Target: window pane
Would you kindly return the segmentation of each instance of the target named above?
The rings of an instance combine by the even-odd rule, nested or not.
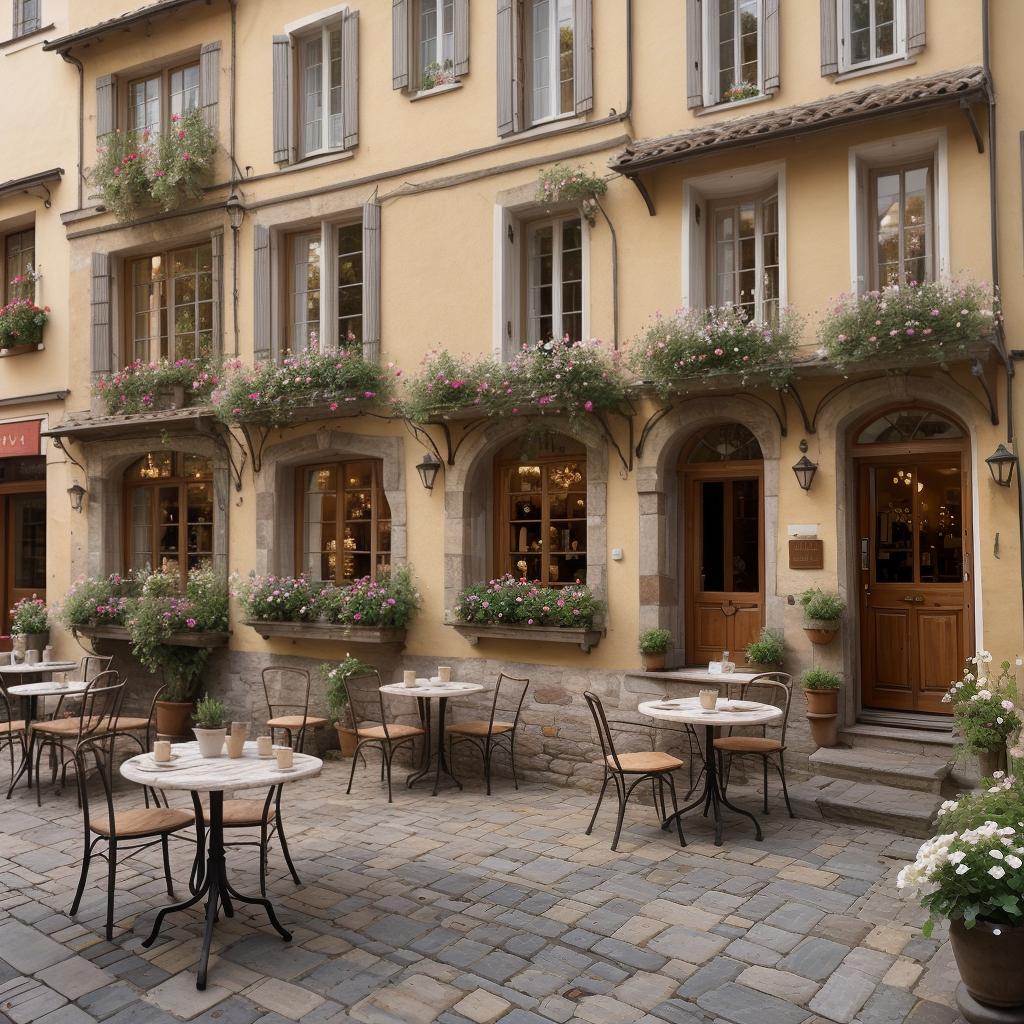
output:
[[[552,70],[551,35],[554,18],[551,6],[553,0],[532,0],[530,66],[531,100],[532,119],[536,121],[553,115],[554,109],[552,98]]]
[[[699,509],[701,534],[701,590],[705,592],[723,592],[726,586],[725,581],[724,553],[725,547],[724,522],[724,483],[716,481],[704,481],[699,484],[700,490],[700,505]]]
[[[13,586],[18,589],[43,590],[46,586],[46,494],[15,494],[10,496],[13,534]]]
[[[878,583],[910,583],[914,582],[913,495],[914,469],[913,465],[901,466],[874,468],[876,505],[875,512],[876,543],[875,560],[875,578]]]
[[[565,114],[574,112],[574,60],[573,56],[574,36],[573,0],[558,0],[558,26],[559,78],[559,113]]]
[[[437,13],[438,0],[421,0],[420,21],[420,54],[421,62],[420,66],[421,74],[432,64],[439,63],[437,48],[438,36]]]
[[[146,130],[160,131],[160,94],[161,78],[157,76],[131,83],[129,87],[128,112],[130,129],[139,132]]]
[[[303,42],[300,48],[302,129],[303,152],[308,153],[321,148],[323,144],[323,93],[323,48],[322,39],[319,35]]]
[[[198,108],[199,104],[199,64],[194,64],[187,67],[173,71],[170,76],[170,115],[181,117]]]
[[[329,104],[328,147],[339,147],[343,145],[342,37],[340,29],[329,32],[330,51],[329,84],[330,91]]]
[[[920,582],[954,584],[963,583],[963,567],[961,478],[959,460],[954,456],[948,464],[920,464],[916,467],[918,475],[917,485],[913,488],[917,504],[917,528],[920,541],[918,554]]]
[[[757,592],[760,588],[759,568],[760,564],[760,542],[759,485],[757,480],[734,480],[732,484],[731,528],[732,532],[732,592]]]
[[[153,489],[146,487],[132,489],[131,496],[131,523],[129,569],[134,570],[141,570],[153,565],[152,542],[152,506]]]
[[[35,249],[34,228],[20,232],[16,232],[7,236],[5,241],[6,263],[5,293],[7,301],[17,298],[34,298],[35,285],[31,278],[35,261]]]
[[[363,275],[362,248],[362,224],[344,225],[338,229],[338,289],[339,341],[340,346],[362,344]]]
[[[292,289],[291,303],[292,313],[292,336],[290,340],[290,346],[293,352],[304,352],[319,335],[320,305],[320,272],[321,242],[319,234],[307,234],[296,237],[293,242]]]

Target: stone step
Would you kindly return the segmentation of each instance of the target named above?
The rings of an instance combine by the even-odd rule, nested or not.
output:
[[[943,800],[936,794],[815,775],[809,780],[790,787],[790,793],[795,812],[802,817],[830,820],[888,830],[904,836],[927,838],[932,835],[932,823]]]
[[[810,755],[809,764],[812,771],[834,778],[936,794],[942,791],[943,784],[951,770],[952,752],[942,755],[914,753],[910,750],[899,750],[858,746],[851,747],[820,748]]]
[[[957,743],[952,734],[952,729],[933,730],[863,723],[857,723],[840,730],[840,742],[852,747],[903,751],[921,755],[930,755],[940,758],[945,757],[952,759]]]

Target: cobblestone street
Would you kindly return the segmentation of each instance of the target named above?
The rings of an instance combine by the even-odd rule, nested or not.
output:
[[[953,997],[958,978],[948,944],[920,937],[921,911],[895,896],[894,874],[917,844],[884,832],[786,818],[777,806],[765,820],[765,842],[755,843],[746,826],[729,819],[724,847],[714,848],[706,820],[686,818],[687,849],[656,827],[651,806],[632,803],[618,853],[609,851],[615,809],[606,801],[593,836],[583,835],[595,797],[578,790],[526,785],[517,794],[505,778],[496,781],[492,799],[472,787],[431,799],[427,791],[399,788],[389,808],[374,765],[358,772],[352,797],[344,796],[348,765],[329,761],[321,778],[286,788],[285,824],[302,887],[288,879],[277,844],[273,845],[268,891],[294,941],[285,946],[251,907],[218,924],[207,991],[197,992],[193,971],[202,927],[199,911],[170,917],[155,947],[143,950],[141,941],[156,909],[165,902],[158,847],[119,865],[115,942],[103,941],[104,865],[96,864],[83,908],[75,922],[67,917],[80,863],[82,824],[72,791],[45,791],[41,810],[24,786],[0,812],[0,1015],[14,1022],[151,1024],[185,1018],[220,1024],[323,1024],[350,1019],[374,1024],[583,1021],[593,1024],[724,1021],[734,1024],[798,1024],[814,1018],[869,1024],[944,1024],[957,1018]],[[245,893],[259,887],[254,846],[227,852],[233,881]],[[172,852],[179,896],[184,892],[192,847],[179,841]],[[138,787],[121,784],[118,806],[142,804]],[[754,810],[757,797],[737,790],[736,798]]]

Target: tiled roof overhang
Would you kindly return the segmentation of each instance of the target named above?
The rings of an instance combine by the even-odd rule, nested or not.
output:
[[[952,104],[969,105],[973,101],[988,99],[989,85],[982,66],[971,66],[891,83],[879,84],[802,104],[731,119],[667,136],[633,142],[609,162],[612,169],[631,178],[641,171],[733,148],[746,147],[800,136],[881,117],[907,113]]]
[[[71,415],[59,424],[43,432],[43,436],[59,441],[69,439],[83,443],[99,441],[145,437],[157,437],[165,431],[187,432],[191,431],[210,432],[217,421],[210,407],[199,406],[180,409],[125,415],[91,416],[87,414]]]
[[[119,31],[125,31],[142,22],[171,13],[181,8],[200,2],[210,3],[210,0],[157,0],[137,9],[58,38],[44,41],[43,49],[47,51],[56,51],[63,54],[67,53],[74,47],[97,42],[104,37]]]
[[[49,189],[45,186],[55,183],[59,183],[64,172],[63,168],[58,167],[35,173],[19,179],[11,179],[0,183],[0,199],[13,195],[26,193],[35,188],[43,188],[47,193],[46,205],[49,206]]]

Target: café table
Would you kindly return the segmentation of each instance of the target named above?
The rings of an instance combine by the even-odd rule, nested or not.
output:
[[[222,907],[227,918],[234,915],[233,901],[263,907],[271,924],[285,942],[293,937],[281,924],[269,899],[257,896],[245,896],[235,889],[228,878],[224,842],[224,799],[238,791],[268,788],[264,814],[283,785],[320,775],[323,763],[321,759],[300,753],[294,753],[294,766],[289,769],[278,769],[275,756],[259,757],[255,741],[245,742],[241,758],[202,757],[195,742],[176,744],[170,748],[174,757],[170,762],[156,763],[152,753],[139,754],[122,763],[120,770],[123,777],[145,787],[190,791],[194,807],[198,833],[205,827],[208,834],[206,870],[198,890],[186,901],[161,907],[143,947],[150,947],[158,936],[165,917],[169,914],[186,910],[206,898],[205,924],[197,971],[197,989],[206,990],[208,962],[215,923]],[[200,793],[207,793],[209,798],[209,817],[205,822]]]
[[[462,785],[452,772],[445,755],[445,726],[447,702],[449,698],[463,696],[483,691],[484,687],[479,684],[456,681],[444,683],[435,678],[418,678],[414,687],[409,687],[402,683],[388,684],[380,687],[381,693],[417,699],[419,714],[425,734],[423,757],[420,769],[411,773],[406,780],[407,788],[411,787],[430,774],[432,760],[436,761],[432,796],[438,796],[442,773],[461,790]],[[430,746],[432,727],[432,703],[435,699],[438,703],[435,753],[431,755]]]
[[[714,821],[715,845],[721,847],[723,840],[722,807],[727,808],[749,819],[754,824],[756,840],[762,842],[763,836],[759,822],[753,814],[734,804],[728,799],[721,785],[714,749],[715,730],[724,727],[753,726],[765,725],[780,719],[783,713],[781,709],[772,705],[743,700],[732,700],[719,697],[713,710],[702,708],[698,697],[671,700],[651,701],[639,704],[638,712],[649,717],[683,723],[705,729],[705,741],[703,747],[704,771],[704,789],[698,798],[677,811],[663,822],[663,829],[671,827],[677,818],[703,804],[703,812],[706,817],[710,809]]]

